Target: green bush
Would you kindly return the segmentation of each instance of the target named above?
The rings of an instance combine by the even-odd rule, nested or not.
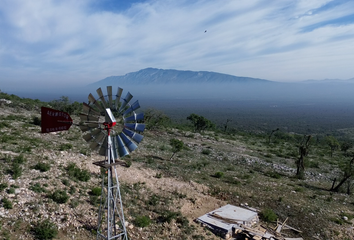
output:
[[[32,122],[34,125],[41,126],[41,119],[39,117],[35,116],[33,117],[32,118]]]
[[[42,187],[41,186],[39,183],[35,183],[34,185],[30,186],[30,187],[29,189],[33,191],[39,193],[47,191]]]
[[[22,175],[22,174],[23,169],[22,168],[17,162],[13,162],[12,164],[12,168],[9,171],[10,174],[12,175],[13,179],[16,179]]]
[[[206,155],[210,155],[211,151],[210,149],[203,149],[202,152],[202,154]]]
[[[0,129],[3,128],[10,128],[11,126],[9,123],[5,122],[0,122]]]
[[[90,178],[90,173],[86,170],[81,170],[81,169],[77,167],[75,163],[70,163],[67,167],[66,169],[70,177],[80,181],[84,181],[87,182]]]
[[[275,172],[269,172],[265,175],[267,175],[272,178],[279,179],[281,178],[281,175],[279,173]]]
[[[50,164],[45,163],[41,162],[38,162],[33,168],[40,171],[41,172],[45,172],[49,170],[50,170]]]
[[[65,190],[57,190],[53,192],[49,197],[54,201],[59,204],[66,203],[68,201],[69,197],[67,194]]]
[[[154,194],[149,198],[149,201],[148,199],[147,204],[153,206],[157,206],[160,201],[160,197]]]
[[[125,165],[127,168],[131,167],[132,163],[132,161],[128,159],[126,160],[125,161]]]
[[[76,188],[73,186],[71,186],[69,190],[69,192],[71,195],[75,193],[76,192]]]
[[[263,221],[269,222],[273,222],[276,221],[278,217],[275,212],[271,209],[267,208],[262,211],[261,210],[260,217]]]
[[[14,160],[15,163],[22,164],[26,162],[26,159],[23,154],[19,154],[21,155],[15,157]]]
[[[181,214],[177,212],[168,211],[164,211],[166,212],[163,212],[161,216],[159,217],[159,221],[163,222],[167,222],[170,223],[173,219],[177,219],[177,217]]]
[[[146,226],[150,225],[151,221],[149,217],[145,216],[139,216],[135,218],[133,223],[134,223],[135,226],[140,227],[148,227]]]
[[[222,178],[224,175],[224,173],[222,172],[216,172],[214,175],[215,178]]]
[[[14,194],[15,193],[15,189],[12,187],[8,189],[7,192],[9,194]]]
[[[0,192],[1,192],[8,187],[8,184],[6,183],[1,183],[0,186]]]
[[[73,199],[69,202],[71,203],[69,204],[71,208],[75,208],[79,205],[79,201],[77,199]]]
[[[93,189],[92,187],[90,194],[96,196],[100,196],[102,191],[100,187],[94,187]]]
[[[69,150],[73,148],[73,145],[69,143],[65,143],[67,144],[61,144],[59,148],[60,151],[64,151]]]
[[[1,200],[4,208],[7,209],[12,209],[13,208],[12,203],[11,201],[6,198],[4,198]]]
[[[100,197],[96,195],[90,195],[89,201],[91,205],[96,206],[100,204]]]
[[[57,236],[58,232],[57,226],[53,223],[46,219],[45,221],[39,222],[32,227],[32,232],[36,239],[43,240],[49,240],[54,238]]]

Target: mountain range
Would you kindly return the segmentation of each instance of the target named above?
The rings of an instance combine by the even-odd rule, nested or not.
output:
[[[231,75],[213,72],[205,71],[186,71],[170,69],[167,70],[154,68],[147,68],[134,72],[128,73],[122,76],[111,76],[97,82],[93,83],[93,85],[107,85],[126,84],[178,84],[189,83],[187,84],[196,83],[222,83],[220,84],[229,83],[270,83],[271,81],[263,79],[256,78],[235,76]]]
[[[94,88],[109,86],[117,87],[118,86],[133,92],[141,98],[168,99],[223,99],[246,100],[281,100],[294,101],[315,100],[338,101],[339,99],[354,100],[352,92],[354,79],[342,80],[338,79],[310,80],[298,82],[280,82],[257,78],[234,76],[220,73],[205,71],[187,71],[168,69],[147,68],[134,72],[128,73],[122,76],[112,76],[93,83],[87,86],[91,89]]]

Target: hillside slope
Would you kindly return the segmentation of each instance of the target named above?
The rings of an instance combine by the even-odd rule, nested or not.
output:
[[[329,192],[332,178],[340,175],[340,170],[333,161],[340,157],[339,152],[331,159],[325,147],[314,145],[309,155],[309,164],[306,169],[305,179],[295,179],[295,161],[297,157],[297,146],[291,139],[291,135],[277,135],[269,145],[267,136],[259,135],[216,132],[194,133],[187,130],[166,127],[147,129],[144,138],[137,151],[122,160],[132,161],[130,168],[118,167],[128,231],[131,239],[220,239],[193,222],[195,218],[228,203],[236,205],[245,204],[260,210],[271,209],[282,222],[289,217],[287,224],[301,230],[302,234],[283,231],[290,236],[301,236],[305,239],[350,239],[354,238],[353,227],[353,195]],[[8,239],[34,239],[33,231],[28,230],[39,222],[48,219],[59,228],[58,239],[96,239],[94,232],[97,219],[98,197],[92,194],[94,188],[100,186],[100,170],[91,163],[103,159],[95,153],[90,151],[79,129],[73,126],[69,131],[50,134],[41,134],[39,126],[34,124],[33,118],[39,117],[38,109],[29,111],[19,107],[3,106],[0,111],[1,127],[0,159],[2,191],[0,193],[2,204],[0,208],[1,235]],[[185,148],[171,160],[172,148],[168,143],[173,137],[184,141]],[[135,219],[146,215],[151,221],[150,225],[141,228]],[[62,204],[52,196],[59,190],[68,197]],[[262,222],[274,229],[274,223]],[[216,177],[215,172],[222,172],[223,177]],[[72,172],[80,172],[79,176],[90,176],[82,178]]]

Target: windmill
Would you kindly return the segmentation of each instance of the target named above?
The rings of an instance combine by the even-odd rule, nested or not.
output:
[[[92,163],[103,168],[101,200],[98,217],[97,239],[120,239],[127,240],[128,238],[125,226],[125,221],[118,177],[116,166],[123,164],[118,159],[127,155],[137,148],[137,144],[141,142],[144,137],[140,134],[145,128],[145,124],[139,122],[144,120],[144,113],[135,113],[136,110],[140,108],[139,101],[129,104],[133,97],[129,91],[123,99],[122,97],[123,89],[119,87],[113,101],[112,86],[107,86],[107,95],[103,95],[102,88],[96,90],[98,97],[97,101],[91,93],[88,96],[88,103],[83,103],[83,111],[80,115],[81,122],[79,126],[82,131],[86,133],[82,136],[89,144],[90,148],[99,152],[99,154],[105,156],[105,160]],[[42,132],[61,131],[68,130],[73,123],[69,114],[48,108],[42,108]]]

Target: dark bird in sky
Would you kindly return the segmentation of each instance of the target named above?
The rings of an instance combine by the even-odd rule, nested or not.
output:
[[[207,31],[206,29],[204,33],[208,32]]]

